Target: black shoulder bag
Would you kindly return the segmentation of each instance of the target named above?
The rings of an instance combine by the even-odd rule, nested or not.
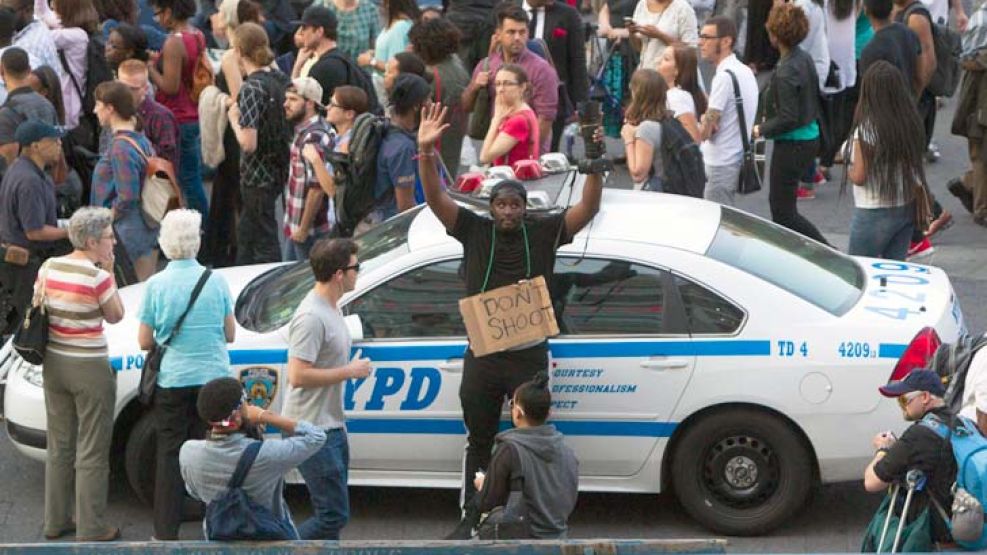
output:
[[[147,354],[144,362],[138,392],[138,400],[145,405],[151,404],[156,386],[161,364],[166,348],[179,332],[185,319],[211,274],[211,270],[207,268],[200,277],[193,290],[187,307],[177,321],[172,332],[167,339],[160,343],[156,341]]]
[[[725,70],[730,76],[733,86],[735,103],[743,146],[743,158],[737,188],[738,194],[752,194],[762,189],[762,182],[758,170],[754,151],[750,142],[750,136],[746,126],[746,120],[743,105],[743,100],[740,90],[738,81],[734,73],[729,70]]]

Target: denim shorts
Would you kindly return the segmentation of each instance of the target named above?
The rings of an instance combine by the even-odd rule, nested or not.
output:
[[[118,236],[118,240],[122,242],[131,261],[135,260],[150,254],[157,247],[158,235],[158,230],[148,226],[139,206],[135,205],[122,210],[122,215],[112,224]]]

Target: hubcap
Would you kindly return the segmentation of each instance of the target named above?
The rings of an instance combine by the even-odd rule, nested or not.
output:
[[[780,462],[771,445],[756,436],[745,434],[735,434],[719,439],[709,447],[703,459],[701,473],[702,486],[711,496],[721,503],[735,509],[749,509],[761,505],[777,491],[780,475]]]

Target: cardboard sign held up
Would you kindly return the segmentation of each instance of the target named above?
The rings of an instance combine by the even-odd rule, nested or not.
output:
[[[534,278],[461,299],[459,305],[474,356],[483,356],[559,334],[559,330],[544,276]]]

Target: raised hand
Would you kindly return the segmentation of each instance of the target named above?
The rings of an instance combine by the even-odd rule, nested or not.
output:
[[[418,142],[419,150],[428,150],[434,148],[435,143],[450,124],[444,123],[447,115],[448,108],[441,105],[441,103],[432,103],[423,107],[421,121],[418,132]]]

